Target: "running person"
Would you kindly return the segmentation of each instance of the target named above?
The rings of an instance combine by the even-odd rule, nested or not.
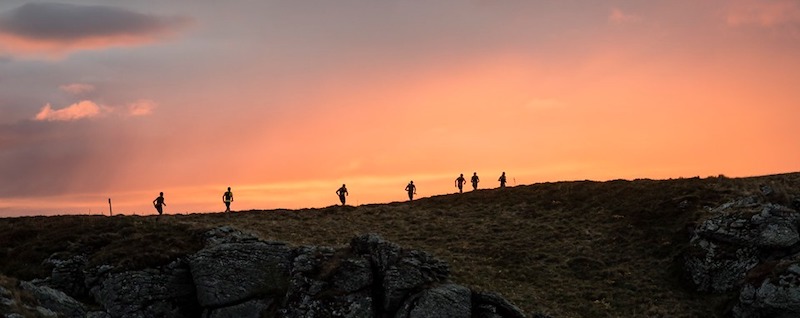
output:
[[[478,177],[476,172],[474,172],[472,178],[471,176],[471,181],[473,189],[473,190],[477,190],[478,186],[479,181],[480,183],[479,177]]]
[[[500,183],[500,188],[505,188],[506,184],[506,177],[505,172],[502,172],[502,174],[499,178],[498,180]]]
[[[338,195],[343,207],[345,205],[346,197],[347,196],[349,196],[348,189],[347,191],[346,187],[344,183],[336,192],[337,196]]]
[[[163,207],[161,206],[166,206],[165,202],[164,201],[164,193],[162,192],[160,192],[159,197],[158,197],[155,199],[153,201],[154,206],[158,212],[159,216],[163,214]]]
[[[466,180],[463,175],[464,174],[459,174],[461,175],[457,178],[455,180],[456,187],[458,187],[459,191],[459,193],[463,193],[463,185],[466,181]]]
[[[412,201],[413,199],[413,195],[416,194],[416,187],[413,182],[414,181],[410,181],[408,185],[407,185],[405,189],[408,193],[409,201]]]
[[[222,195],[222,199],[225,205],[226,205],[226,209],[225,212],[231,212],[230,207],[230,205],[233,200],[233,195],[230,187],[228,187],[226,192]]]

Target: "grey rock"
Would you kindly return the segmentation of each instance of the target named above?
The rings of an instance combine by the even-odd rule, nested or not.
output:
[[[42,317],[53,318],[57,318],[59,317],[58,313],[55,312],[47,308],[40,306],[35,306],[37,307],[29,308],[30,309],[35,310],[37,314]]]
[[[740,286],[748,271],[759,263],[756,248],[734,246],[724,243],[716,243],[696,236],[690,243],[689,252],[685,258],[684,267],[698,290],[719,293],[734,290]]]
[[[376,309],[373,304],[374,300],[371,294],[367,291],[341,295],[329,295],[322,297],[315,297],[308,295],[296,294],[290,302],[278,311],[277,317],[286,318],[317,318],[340,317],[345,318],[378,317]]]
[[[382,280],[383,296],[384,301],[382,305],[384,309],[390,312],[396,311],[408,295],[419,291],[420,287],[433,283],[444,282],[449,275],[449,267],[446,262],[436,259],[424,252],[413,250],[404,254],[395,264],[390,266],[383,274]]]
[[[406,298],[412,294],[418,292],[422,286],[432,283],[444,282],[449,275],[449,267],[446,262],[436,259],[426,253],[418,251],[405,251],[395,244],[387,241],[375,234],[365,234],[352,239],[350,245],[354,253],[364,255],[373,264],[376,281],[381,283],[382,293],[378,299],[382,299],[381,310],[388,312],[395,312]]]
[[[46,286],[37,286],[28,282],[21,281],[19,285],[21,289],[30,292],[37,300],[40,305],[48,310],[66,317],[77,317],[84,318],[86,311],[86,309],[84,305],[71,297],[60,291]]]
[[[93,312],[89,312],[86,314],[86,318],[111,318],[111,314],[110,316],[107,312],[99,311],[91,311]]]
[[[371,263],[364,255],[352,255],[344,257],[336,254],[334,250],[314,247],[299,248],[293,263],[295,267],[292,271],[292,276],[286,296],[286,303],[279,312],[279,317],[375,317],[376,310],[372,292],[373,276]]]
[[[759,230],[759,234],[755,242],[755,245],[770,248],[786,248],[800,242],[800,236],[796,224],[790,220],[782,219],[777,219],[775,220],[764,224]]]
[[[487,292],[473,292],[472,296],[473,312],[473,316],[476,318],[527,318],[524,312],[504,298],[496,294]]]
[[[755,281],[744,286],[741,290],[739,296],[739,301],[732,311],[734,317],[744,318],[789,317],[796,317],[800,316],[800,276],[796,273],[796,269],[790,269],[794,264],[785,270],[767,277],[761,281]]]
[[[192,274],[197,291],[197,299],[202,307],[223,307],[233,305],[253,298],[274,295],[283,295],[288,287],[289,271],[291,265],[292,251],[283,243],[251,242],[248,243],[222,243],[202,250],[191,256],[189,260]]]
[[[268,311],[275,301],[272,299],[256,299],[232,306],[208,310],[203,314],[203,318],[257,318],[262,317],[264,313]]]
[[[454,284],[446,284],[433,288],[427,289],[408,298],[395,315],[395,318],[470,318],[472,315],[472,292],[468,288]]]
[[[303,247],[300,247],[295,250],[295,256],[292,262],[292,267],[290,271],[292,275],[298,273],[309,274],[313,272],[318,271],[321,264],[327,263],[334,255],[336,251],[335,249],[328,247],[307,246]]]
[[[371,265],[369,261],[361,257],[357,257],[343,260],[331,278],[331,283],[333,287],[348,293],[351,293],[370,287],[373,282],[373,275],[371,269]]]
[[[85,276],[84,285],[87,287],[91,294],[91,289],[99,285],[106,276],[113,271],[114,267],[113,266],[104,264],[96,267],[88,268],[84,271],[84,278]]]
[[[730,202],[712,210],[712,216],[700,223],[693,233],[688,251],[685,256],[684,267],[699,291],[726,292],[740,288],[744,278],[749,271],[770,255],[785,255],[794,253],[792,248],[800,242],[800,236],[797,225],[800,218],[800,213],[787,207],[769,203],[760,203],[752,197]]]
[[[102,282],[91,290],[97,302],[102,305],[111,317],[184,317],[195,316],[199,307],[196,302],[194,285],[188,268],[183,263],[160,270],[129,271],[120,273],[111,273],[102,278]]]
[[[7,289],[1,286],[0,287],[0,305],[6,306],[8,307],[12,306],[16,303],[14,299],[13,298],[13,294]]]
[[[85,283],[86,279],[84,273],[88,260],[87,255],[76,255],[62,260],[57,253],[46,259],[44,263],[53,267],[48,285],[54,288],[64,292],[72,297],[85,298],[89,296],[89,291]]]
[[[354,253],[368,256],[368,258],[372,263],[376,267],[377,271],[384,272],[400,258],[401,248],[397,245],[391,242],[385,241],[383,238],[376,234],[363,234],[352,239],[350,245]]]

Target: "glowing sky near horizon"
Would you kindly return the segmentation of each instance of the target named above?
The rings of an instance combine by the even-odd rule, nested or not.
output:
[[[501,171],[506,171],[512,185],[575,179],[666,178],[719,175],[748,176],[800,171],[800,2],[792,0],[630,1],[439,0],[435,1],[273,1],[161,1],[83,0],[51,2],[8,0],[0,4],[0,216],[108,212],[107,199],[113,198],[115,213],[154,214],[150,203],[160,191],[165,192],[167,213],[222,211],[221,195],[229,185],[235,194],[233,210],[318,207],[339,203],[334,193],[342,183],[348,184],[351,205],[405,200],[404,185],[414,179],[421,197],[455,192],[452,181],[461,173],[479,172],[482,188],[495,188]]]

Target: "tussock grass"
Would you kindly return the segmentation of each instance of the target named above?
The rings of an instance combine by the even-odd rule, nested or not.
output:
[[[439,196],[408,202],[296,210],[246,211],[229,214],[166,215],[156,222],[154,217],[121,216],[115,217],[74,216],[0,219],[0,272],[23,279],[47,276],[48,270],[40,261],[54,252],[73,253],[88,249],[95,253],[91,261],[96,264],[113,263],[123,269],[161,265],[182,254],[193,252],[200,248],[199,233],[208,228],[226,224],[255,233],[263,239],[288,242],[294,245],[346,245],[354,235],[373,232],[404,247],[424,250],[450,263],[453,281],[476,289],[498,292],[528,312],[540,312],[559,317],[722,317],[732,295],[710,295],[693,292],[682,275],[681,258],[688,245],[689,230],[709,213],[709,208],[750,194],[788,205],[800,194],[800,173],[748,178],[715,177],[663,180],[617,180],[605,182],[582,181],[546,183]],[[765,197],[759,188],[767,184],[775,192]]]

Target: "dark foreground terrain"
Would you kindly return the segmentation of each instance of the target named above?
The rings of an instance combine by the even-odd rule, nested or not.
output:
[[[772,201],[790,201],[800,193],[800,173],[747,178],[714,177],[665,180],[619,180],[604,182],[585,181],[546,183],[425,198],[414,202],[297,210],[250,211],[225,214],[167,215],[157,221],[154,216],[71,216],[10,218],[0,219],[0,286],[13,289],[14,281],[47,277],[51,270],[42,261],[54,253],[71,254],[92,252],[91,264],[112,264],[121,269],[139,269],[165,264],[177,257],[195,252],[202,247],[200,233],[222,224],[258,234],[262,239],[288,242],[293,245],[343,245],[360,233],[376,233],[404,247],[424,250],[448,262],[452,270],[451,280],[475,289],[497,292],[529,313],[538,312],[557,317],[721,317],[728,308],[731,295],[712,295],[694,292],[682,270],[682,257],[688,246],[691,228],[715,206],[749,195],[762,195],[761,187],[767,186],[774,191]]]

